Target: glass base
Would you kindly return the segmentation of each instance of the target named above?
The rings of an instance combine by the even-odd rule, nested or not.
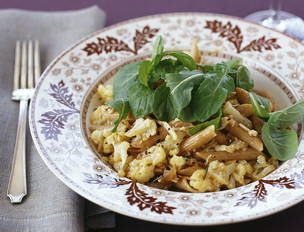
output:
[[[299,17],[290,13],[284,11],[280,11],[276,13],[274,10],[266,10],[262,11],[259,11],[251,14],[244,18],[250,21],[258,23],[264,25],[264,26],[272,28],[284,33],[288,34],[293,37],[300,40],[300,41],[304,41],[304,21]]]

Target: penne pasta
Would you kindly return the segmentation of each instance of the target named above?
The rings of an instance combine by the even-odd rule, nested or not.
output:
[[[263,149],[263,144],[260,138],[259,138],[255,136],[250,136],[248,132],[249,131],[247,131],[238,125],[238,123],[234,123],[234,125],[228,124],[225,129],[227,130],[233,135],[237,137],[245,142],[247,142],[250,146],[254,148],[258,151],[262,151]]]
[[[241,88],[236,88],[236,94],[238,101],[242,104],[250,104],[250,101],[249,96],[247,91]]]
[[[185,140],[181,145],[181,151],[192,151],[206,144],[214,138],[217,134],[215,133],[215,129],[214,125],[210,125],[212,126],[209,126],[203,130],[193,135]]]
[[[192,45],[190,53],[192,57],[196,63],[200,63],[201,59],[201,52],[198,46],[198,42],[195,38],[192,42]]]
[[[224,114],[229,116],[236,121],[243,124],[250,129],[252,128],[252,123],[249,119],[245,117],[236,109],[235,109],[229,101],[227,101],[224,106],[223,110]]]
[[[238,105],[236,108],[242,115],[246,117],[250,117],[253,113],[252,105],[250,104],[240,104],[242,105]]]
[[[255,115],[253,114],[250,118],[252,122],[253,125],[253,129],[260,133],[263,125],[264,123],[264,121]]]
[[[248,160],[246,161],[252,160],[256,160],[259,155],[263,155],[263,153],[252,148],[248,148],[247,150],[243,151],[241,150],[235,151],[232,153],[224,151],[203,151],[197,152],[195,153],[195,157],[196,157],[203,160],[207,160],[210,162],[214,160],[228,161],[231,160]]]

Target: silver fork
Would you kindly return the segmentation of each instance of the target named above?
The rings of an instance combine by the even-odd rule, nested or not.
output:
[[[20,101],[19,115],[17,132],[13,160],[7,192],[7,195],[10,199],[11,203],[19,203],[22,201],[23,197],[27,195],[26,170],[26,126],[28,107],[28,102],[31,98],[34,92],[34,88],[40,75],[40,66],[39,43],[38,41],[23,41],[21,44],[18,40],[16,44],[15,57],[14,80],[13,85],[12,100]]]

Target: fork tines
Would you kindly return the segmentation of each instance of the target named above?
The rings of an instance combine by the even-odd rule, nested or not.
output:
[[[40,66],[39,45],[39,41],[35,40],[36,41],[17,41],[16,46],[15,62],[14,79],[13,89],[15,90],[19,89],[34,88],[37,82],[40,75]]]

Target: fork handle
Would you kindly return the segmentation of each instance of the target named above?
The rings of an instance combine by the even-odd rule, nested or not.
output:
[[[28,100],[23,98],[20,102],[20,106],[18,124],[16,139],[16,144],[15,144],[13,160],[10,176],[7,193],[7,195],[10,199],[11,203],[21,203],[23,197],[27,195],[26,171],[26,161],[25,157],[26,153],[26,122],[27,118]]]

